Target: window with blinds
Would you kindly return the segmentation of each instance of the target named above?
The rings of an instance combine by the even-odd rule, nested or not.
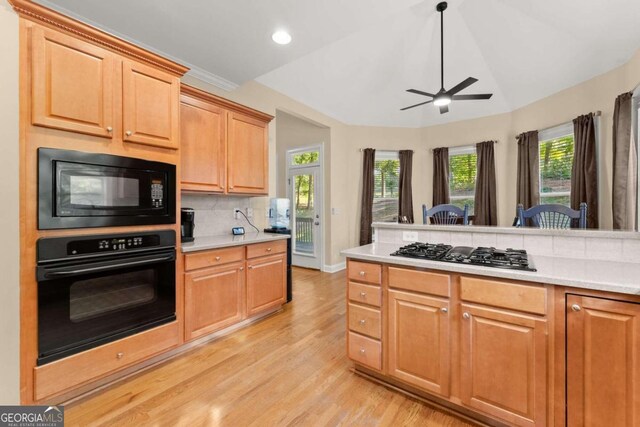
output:
[[[463,209],[467,204],[469,216],[474,213],[474,203],[477,167],[477,155],[475,146],[470,146],[466,147],[457,147],[449,149],[449,179],[450,203]]]
[[[574,153],[574,141],[573,126],[571,122],[539,133],[539,138],[540,204],[559,204],[570,207],[571,176]]]
[[[400,165],[398,152],[384,151],[376,151],[375,155],[374,170],[374,194],[372,216],[374,222],[396,222],[398,218],[399,204],[399,187]]]

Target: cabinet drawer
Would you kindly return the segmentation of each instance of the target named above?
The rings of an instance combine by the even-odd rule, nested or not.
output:
[[[176,321],[96,348],[85,351],[63,359],[38,367],[34,368],[35,384],[34,396],[36,400],[41,400],[103,377],[155,355],[180,343],[180,332]]]
[[[378,307],[382,306],[381,305],[381,291],[380,287],[374,286],[351,282],[349,282],[348,293],[349,300],[356,302],[370,305]]]
[[[450,276],[447,274],[443,274],[393,267],[389,267],[388,271],[389,275],[389,287],[394,288],[430,294],[446,297],[450,297]]]
[[[195,270],[196,269],[215,266],[231,262],[235,262],[244,260],[244,246],[238,246],[236,247],[232,247],[186,254],[185,257],[185,271]]]
[[[526,285],[506,282],[468,277],[461,277],[461,300],[466,301],[543,315],[546,313],[546,289],[541,286]]]
[[[348,325],[349,329],[355,332],[372,337],[377,339],[381,339],[381,314],[379,310],[351,304],[347,307],[349,308]]]
[[[349,340],[348,350],[349,358],[360,364],[368,366],[377,370],[381,369],[382,362],[381,357],[382,352],[381,349],[381,343],[376,340],[362,336],[350,331],[348,336]]]
[[[273,240],[275,241],[256,244],[248,245],[247,248],[247,259],[249,259],[263,256],[286,252],[286,240]]]
[[[381,284],[381,265],[377,264],[360,262],[356,261],[349,261],[348,266],[348,277],[350,280],[354,280],[376,284]]]

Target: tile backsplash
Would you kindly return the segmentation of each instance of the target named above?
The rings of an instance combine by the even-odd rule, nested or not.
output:
[[[253,218],[250,218],[251,222],[261,230],[267,225],[266,213],[266,209],[268,205],[268,198],[264,197],[245,197],[214,195],[205,194],[201,195],[195,194],[182,194],[181,201],[182,207],[187,207],[195,209],[195,224],[194,237],[199,237],[231,234],[231,228],[238,226],[244,227],[246,232],[255,231],[242,215],[236,220],[233,213],[235,208],[241,209],[246,215],[246,208],[253,208]]]

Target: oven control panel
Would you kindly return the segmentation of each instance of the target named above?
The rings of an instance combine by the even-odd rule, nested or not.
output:
[[[87,239],[72,241],[67,244],[67,255],[78,255],[98,253],[124,251],[133,249],[146,248],[160,245],[160,239],[158,235],[132,235],[112,237],[106,236],[94,239]]]

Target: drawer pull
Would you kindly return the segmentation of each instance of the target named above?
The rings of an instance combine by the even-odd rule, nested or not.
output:
[[[365,298],[366,298],[366,292],[360,292],[360,297]]]
[[[581,309],[580,305],[576,304],[573,304],[571,307],[571,308],[574,312],[578,312],[582,310]]]
[[[120,352],[116,354],[117,359],[122,359],[124,355],[124,353],[122,352]]]
[[[244,267],[240,267],[239,269],[240,271],[244,271]]]
[[[442,309],[441,307],[441,311],[444,313],[447,313],[448,312],[448,308],[444,307]]]
[[[253,269],[253,266],[248,266],[248,269],[251,269],[249,270]]]
[[[360,276],[364,277],[365,276],[365,272],[364,271],[360,271],[359,274]]]
[[[467,320],[470,319],[470,314],[466,312],[464,313],[463,314],[463,318]]]
[[[361,354],[365,354],[365,349],[363,348],[361,348],[360,351]]]
[[[110,126],[107,126],[106,128],[107,132],[111,133],[113,130],[114,129]]]
[[[132,134],[133,132],[129,130],[128,129],[125,133],[126,136],[132,136]]]
[[[359,321],[360,325],[365,325],[366,321],[365,319],[362,319]]]
[[[220,256],[216,256],[215,259],[216,261],[220,261],[221,257]]]
[[[271,252],[272,251],[272,247],[271,249],[270,247],[266,249],[267,252]]]

